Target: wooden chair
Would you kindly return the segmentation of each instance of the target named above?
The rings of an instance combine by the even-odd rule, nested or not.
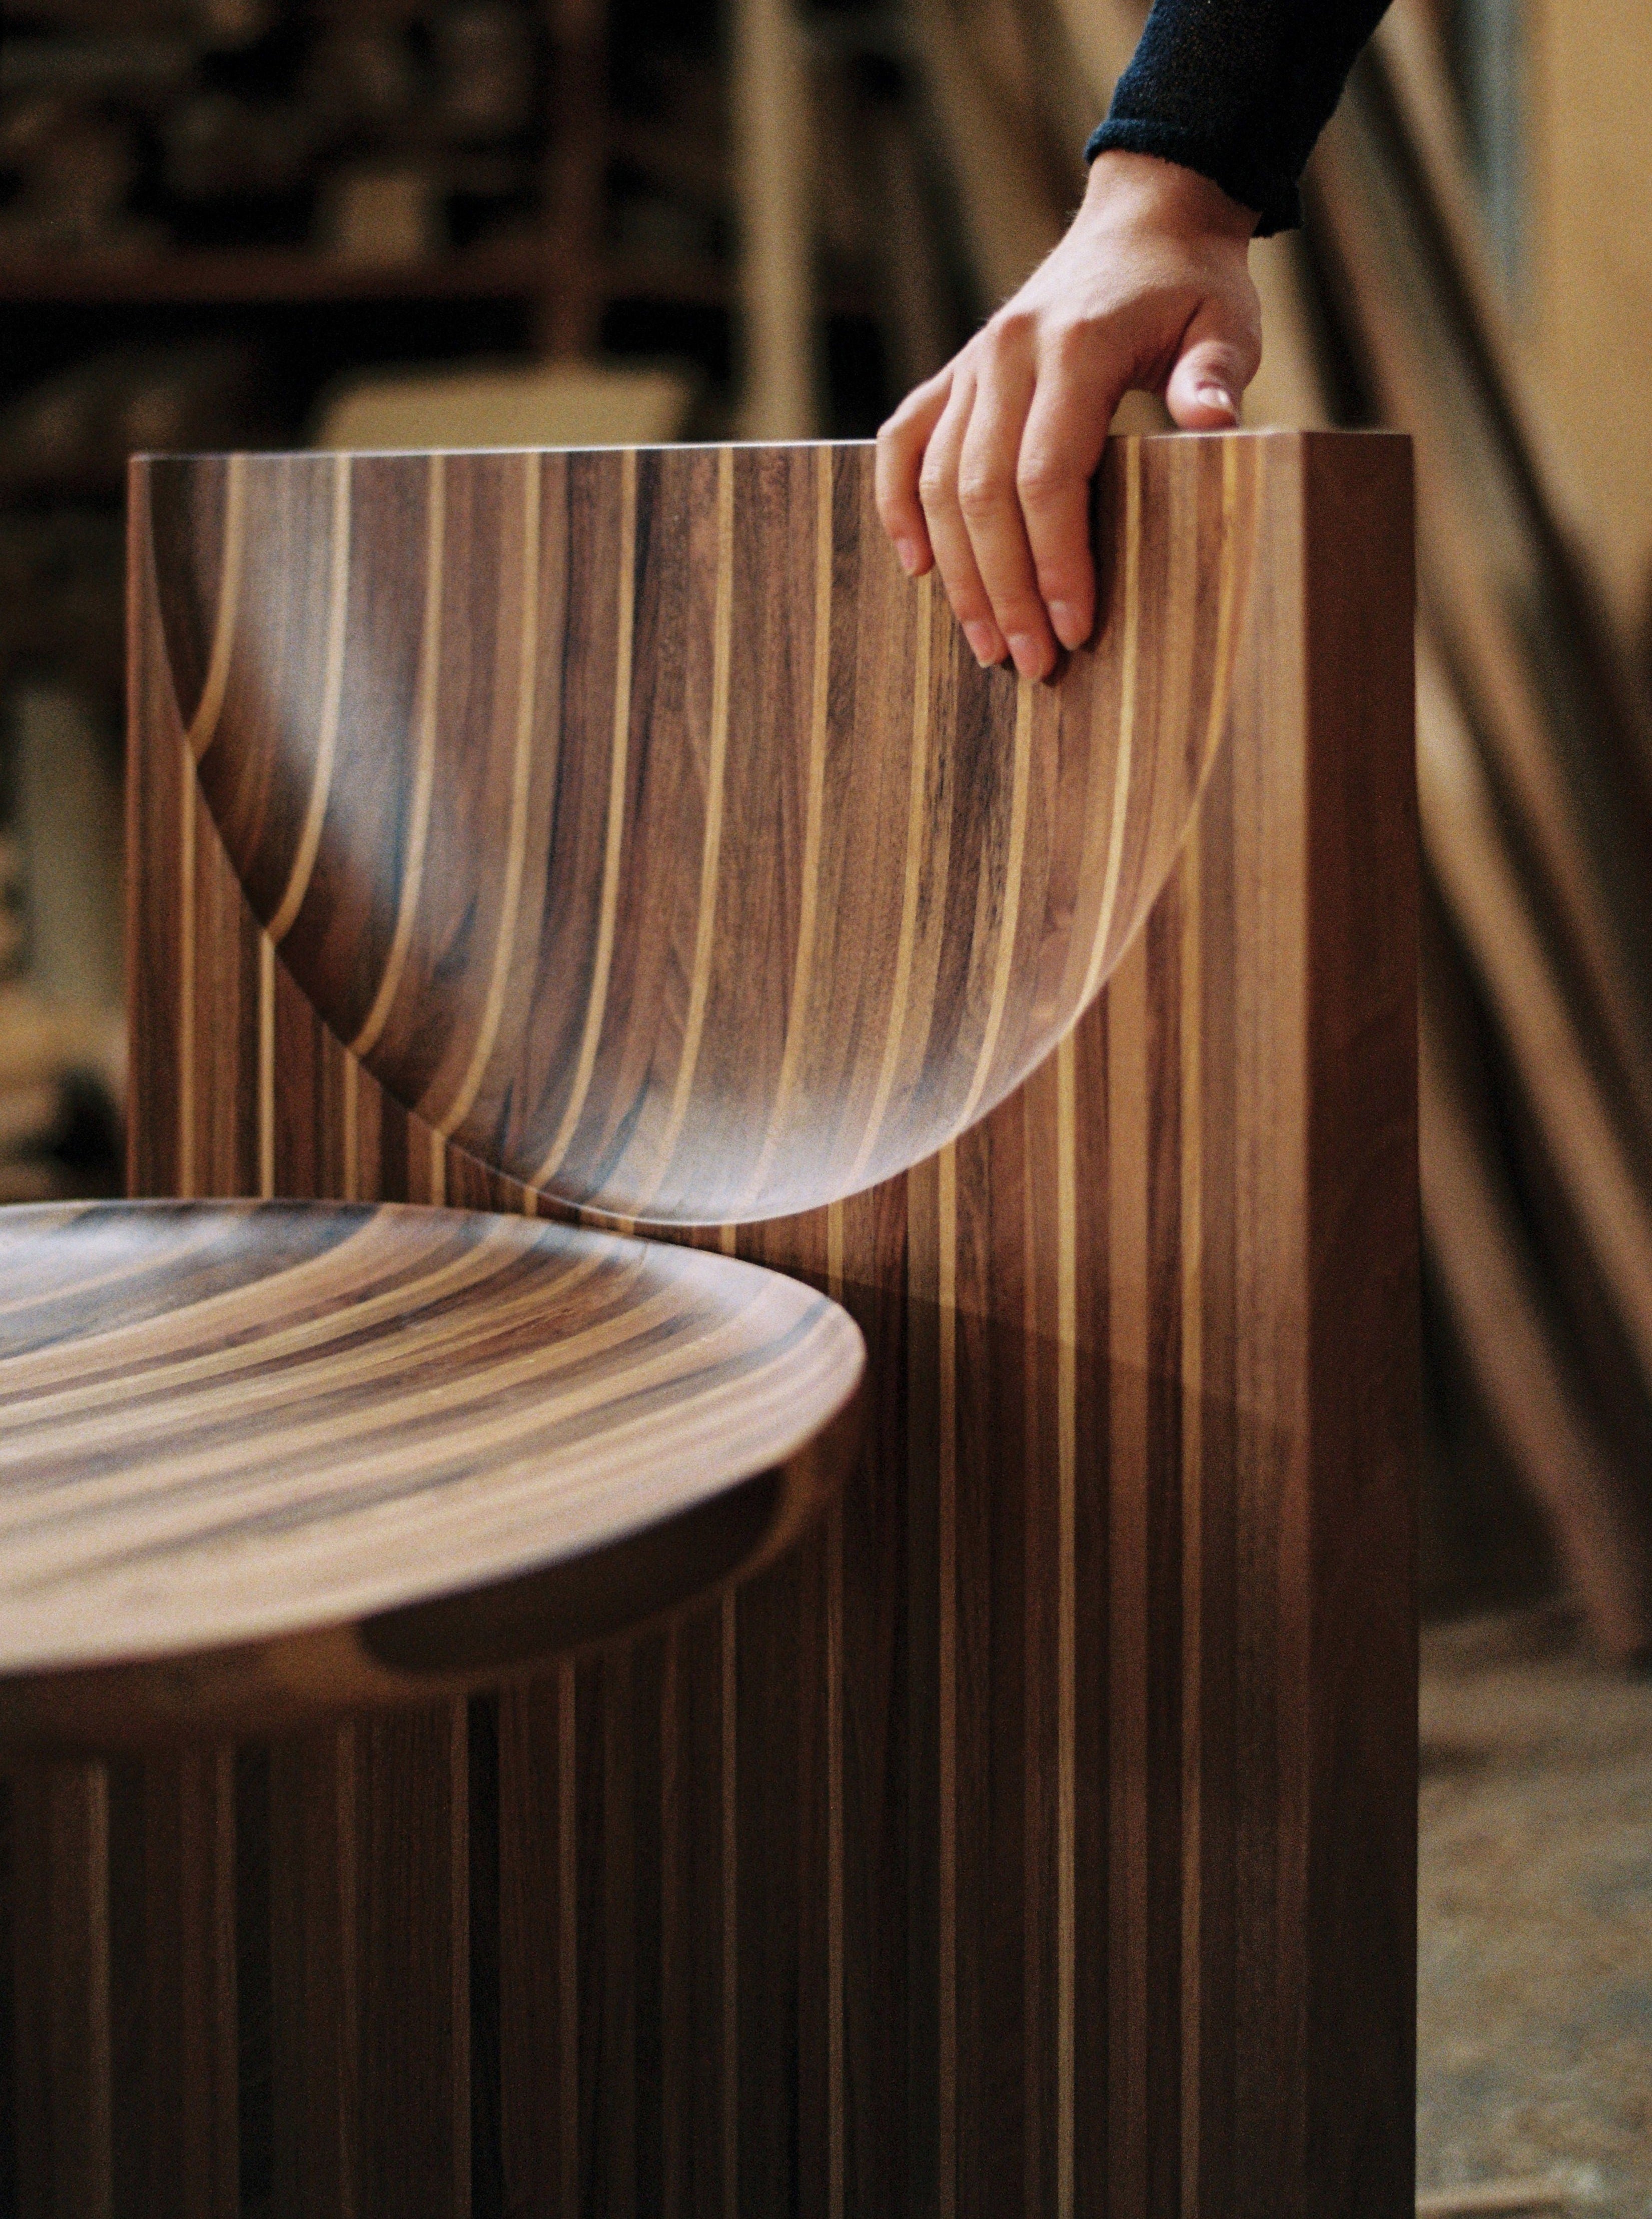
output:
[[[12,1805],[16,2008],[40,2119],[26,2208],[337,2214],[1122,2215],[1395,2219],[1411,2206],[1415,1780],[1413,1552],[1417,1296],[1409,482],[1405,443],[1373,435],[1115,440],[1097,486],[1102,609],[1095,644],[1043,688],[975,668],[934,587],[903,580],[877,528],[864,447],[164,460],[135,467],[132,513],[134,1184],[138,1192],[482,1204],[757,1261],[842,1298],[870,1351],[865,1452],[823,1526],[710,1612],[481,1695],[264,1740],[20,1776]],[[483,1662],[500,1674],[537,1653],[526,1613]]]

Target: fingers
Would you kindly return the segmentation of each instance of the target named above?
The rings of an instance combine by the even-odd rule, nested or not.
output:
[[[966,369],[954,378],[951,395],[928,444],[920,475],[919,491],[935,562],[952,606],[979,662],[984,667],[1003,661],[1008,650],[978,568],[960,496],[960,468],[964,443],[976,396],[974,380]]]
[[[1038,382],[1027,416],[1018,459],[1017,486],[1037,586],[1056,637],[1065,649],[1076,649],[1088,638],[1094,623],[1096,585],[1090,538],[1090,485],[1122,392],[1123,379],[1115,367],[1099,374],[1096,364],[1057,361],[1046,366]]]
[[[1022,677],[1041,680],[1054,667],[1058,650],[1039,587],[1017,483],[1019,459],[1036,375],[1030,345],[1011,326],[997,334],[983,361],[959,457],[957,500],[978,575],[991,604],[994,620]]]
[[[874,470],[875,496],[880,519],[894,545],[898,558],[909,575],[918,575],[930,569],[934,557],[919,493],[919,478],[928,444],[947,404],[953,381],[953,368],[950,365],[910,394],[879,430],[876,441]]]
[[[1240,398],[1260,362],[1260,310],[1241,263],[1236,281],[1206,293],[1178,337],[1175,321],[1164,340],[1112,316],[1078,324],[1067,318],[1003,311],[953,364],[904,401],[878,435],[875,481],[879,514],[910,575],[936,567],[973,652],[984,665],[1011,657],[1023,677],[1046,677],[1062,649],[1080,647],[1092,631],[1096,602],[1089,492],[1121,395],[1149,363],[1175,360],[1164,391],[1173,420],[1187,430],[1220,430],[1238,424]]]
[[[1261,353],[1258,320],[1245,313],[1245,306],[1211,297],[1203,302],[1183,335],[1180,353],[1165,388],[1165,401],[1174,423],[1187,430],[1221,430],[1239,423],[1240,398],[1257,370]]]

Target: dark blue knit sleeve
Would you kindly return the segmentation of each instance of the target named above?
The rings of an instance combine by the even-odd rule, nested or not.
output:
[[[1387,0],[1155,0],[1133,60],[1118,83],[1109,113],[1086,146],[1086,158],[1115,148],[1175,161],[1208,177],[1239,204],[1259,212],[1258,236],[1289,227],[1300,221],[1298,181],[1318,136],[1336,105],[1349,71],[1383,12]]]

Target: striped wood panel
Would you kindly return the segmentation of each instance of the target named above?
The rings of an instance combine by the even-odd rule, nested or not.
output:
[[[323,2213],[943,2215],[943,2219],[1400,2219],[1411,2198],[1415,1725],[1412,1579],[1416,1284],[1409,487],[1402,441],[1272,434],[1113,449],[1100,519],[1112,629],[1136,581],[1133,765],[1196,784],[1156,752],[1199,747],[1200,650],[1168,629],[1167,579],[1190,608],[1217,562],[1224,486],[1249,550],[1233,592],[1232,675],[1200,801],[1098,999],[994,1110],[905,1171],[801,1215],[693,1234],[840,1291],[867,1338],[873,1383],[863,1465],[823,1532],[707,1617],[499,1698],[239,1753],[232,1807],[199,1780],[167,1789],[196,1831],[233,1844],[239,2079],[187,2075],[165,2134],[179,2151],[235,2144],[245,2208]],[[143,473],[134,510],[134,1181],[142,1192],[364,1195],[533,1208],[533,1198],[410,1112],[329,1034],[256,923],[186,751],[154,594]],[[214,2191],[122,2160],[118,2209],[225,2210]],[[1000,674],[968,686],[1006,739],[1057,711]],[[116,2121],[144,2104],[142,2045],[86,2056]],[[839,499],[857,463],[834,465],[833,581],[883,554]],[[172,2018],[224,2028],[207,1953],[173,1973]],[[407,463],[408,544],[428,545],[427,466]],[[807,498],[786,577],[818,575]],[[103,2146],[93,2103],[64,2129],[90,2163]],[[651,647],[630,664],[633,692],[683,668]],[[672,1054],[686,1003],[680,970],[657,1010]],[[792,453],[764,466],[818,489],[820,463]],[[698,805],[685,810],[690,859],[706,849]],[[39,1934],[19,1945],[21,1978],[51,1945]],[[1028,780],[1065,774],[1040,741]],[[135,1976],[115,1947],[110,1992]]]

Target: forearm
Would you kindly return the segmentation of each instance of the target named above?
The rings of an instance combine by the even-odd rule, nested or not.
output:
[[[1108,118],[1089,141],[1088,156],[1111,150],[1148,154],[1178,163],[1212,180],[1232,199],[1258,212],[1258,236],[1288,227],[1300,220],[1296,183],[1315,141],[1334,108],[1353,61],[1383,12],[1387,0],[1155,0],[1135,56],[1119,83]]]

